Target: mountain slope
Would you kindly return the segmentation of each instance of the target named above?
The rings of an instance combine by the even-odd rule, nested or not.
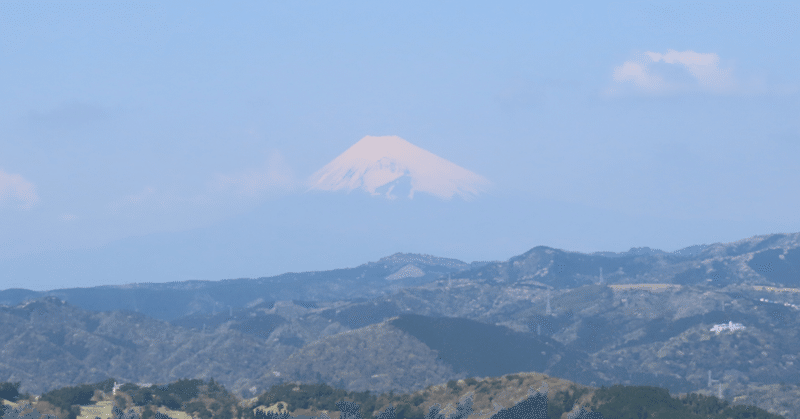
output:
[[[139,283],[126,285],[60,289],[40,292],[20,289],[0,290],[0,304],[15,305],[28,299],[46,296],[54,296],[71,304],[92,311],[130,310],[142,313],[157,319],[169,321],[185,316],[208,313],[213,316],[220,312],[243,307],[254,301],[298,300],[333,301],[377,296],[399,288],[424,284],[442,276],[481,264],[470,264],[454,259],[407,253],[398,253],[356,267],[315,272],[287,273],[278,276],[253,279],[246,278],[217,281],[187,281],[163,283]],[[412,263],[418,273],[414,276],[402,275],[402,270]]]
[[[128,382],[168,382],[183,378],[215,378],[237,393],[254,385],[263,386],[257,377],[280,357],[288,356],[291,351],[268,345],[265,341],[231,330],[218,330],[214,333],[204,334],[173,326],[137,313],[119,311],[99,313],[85,311],[51,297],[12,307],[0,306],[0,337],[2,356],[0,360],[0,378],[21,381],[23,391],[41,393],[62,386],[101,381],[113,377]]]
[[[585,381],[602,382],[599,376],[589,373],[590,366],[584,361],[586,355],[568,349],[551,339],[513,331],[505,327],[481,323],[467,319],[432,317],[404,314],[383,322],[362,328],[333,335],[305,345],[276,367],[282,379],[309,382],[319,381],[333,383],[351,391],[364,391],[387,392],[391,390],[409,392],[437,383],[457,379],[498,375],[522,371],[556,372],[564,378],[578,377]]]
[[[534,281],[557,289],[572,288],[583,285],[602,282],[614,284],[656,283],[707,285],[722,287],[729,285],[766,285],[782,287],[800,287],[800,233],[757,236],[731,243],[718,243],[707,246],[694,246],[671,253],[656,250],[639,248],[623,253],[600,252],[591,254],[572,252],[541,246],[536,247],[521,255],[515,256],[504,262],[495,262],[476,269],[458,272],[453,278],[470,278],[485,281],[490,279],[496,282]]]
[[[360,391],[387,392],[391,390],[408,392],[457,378],[464,378],[463,374],[455,374],[451,366],[437,357],[436,352],[417,339],[384,322],[382,323],[326,337],[306,345],[298,350],[276,367],[282,379],[305,382],[326,382],[351,391]]]

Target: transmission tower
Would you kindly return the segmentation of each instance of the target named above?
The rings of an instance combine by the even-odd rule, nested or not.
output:
[[[547,296],[546,315],[551,315],[552,313],[550,299],[550,291],[548,290]]]

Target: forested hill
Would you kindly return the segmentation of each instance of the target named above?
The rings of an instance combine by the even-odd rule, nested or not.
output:
[[[0,399],[6,399],[5,418],[32,417],[42,414],[63,419],[85,417],[92,412],[116,419],[219,418],[262,419],[320,418],[343,419],[476,419],[488,417],[492,419],[601,419],[605,418],[624,419],[656,418],[665,419],[778,419],[782,417],[751,406],[733,405],[712,396],[693,394],[672,397],[665,389],[643,386],[620,386],[592,388],[538,374],[512,374],[507,376],[451,381],[409,394],[352,392],[322,384],[305,384],[285,383],[248,400],[239,400],[214,380],[182,380],[162,385],[115,384],[114,378],[93,384],[55,389],[36,398],[18,392],[19,383],[0,383]]]

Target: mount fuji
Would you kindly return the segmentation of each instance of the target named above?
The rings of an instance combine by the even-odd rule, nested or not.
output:
[[[375,196],[383,194],[389,199],[398,198],[391,192],[404,181],[410,181],[409,199],[413,199],[414,192],[422,192],[447,200],[457,195],[466,200],[471,200],[490,186],[491,182],[483,177],[461,167],[428,151],[416,146],[397,136],[365,136],[339,156],[316,172],[309,179],[310,190],[332,191],[361,189]],[[385,192],[378,191],[385,188]]]

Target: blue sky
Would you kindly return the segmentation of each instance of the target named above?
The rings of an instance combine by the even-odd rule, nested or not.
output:
[[[43,289],[110,284],[247,277],[354,266],[401,250],[469,260],[504,260],[540,244],[575,251],[621,251],[642,245],[671,251],[694,244],[733,241],[758,234],[800,231],[800,93],[800,7],[794,2],[582,2],[544,6],[523,1],[489,5],[469,2],[333,3],[290,2],[0,2],[0,254],[1,288]],[[422,196],[391,201],[360,192],[307,192],[303,181],[366,135],[395,135],[492,181],[493,188],[471,202]]]

